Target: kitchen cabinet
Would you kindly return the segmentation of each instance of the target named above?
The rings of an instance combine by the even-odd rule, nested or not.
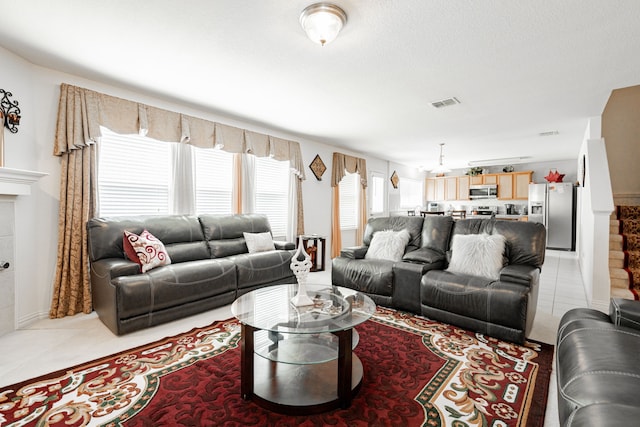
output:
[[[473,176],[470,176],[470,185],[482,185],[483,183],[483,175],[477,175]]]
[[[524,172],[514,172],[514,199],[524,200],[528,200],[529,189],[529,185],[532,181],[532,171],[528,171]]]
[[[435,181],[435,196],[434,200],[437,201],[441,201],[445,200],[445,182],[444,178],[436,178]]]
[[[513,199],[513,177],[511,173],[506,173],[498,175],[497,179],[498,191],[498,199],[508,200]]]
[[[448,177],[444,178],[445,186],[445,200],[450,201],[454,201],[458,199],[458,177],[454,176],[452,177]]]
[[[426,178],[425,182],[426,190],[426,200],[434,202],[441,201],[449,200],[447,197],[447,184],[446,180],[450,178],[436,177],[438,178]]]
[[[435,187],[435,179],[433,178],[426,178],[425,181],[425,189],[426,195],[425,200],[428,201],[436,201],[437,199],[435,198],[436,194]]]
[[[457,177],[458,181],[458,187],[457,185],[458,191],[457,200],[469,200],[469,193],[470,179],[471,177],[467,175]]]
[[[469,200],[469,187],[472,185],[484,185],[493,184],[498,186],[498,199],[503,200],[527,200],[529,183],[532,181],[532,171],[523,171],[519,172],[487,174],[473,176],[466,175],[460,176],[434,177],[425,179],[425,192],[427,201],[436,201],[440,202],[444,201]]]
[[[482,184],[498,184],[498,174],[483,174],[482,177],[483,177],[483,181]]]
[[[533,172],[531,171],[525,171],[523,172],[517,172],[498,174],[498,199],[505,200],[528,200],[528,188],[531,181]]]

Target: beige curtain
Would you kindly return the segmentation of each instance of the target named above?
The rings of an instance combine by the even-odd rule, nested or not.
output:
[[[232,192],[232,208],[234,214],[238,214],[242,213],[242,200],[243,196],[242,189],[243,176],[242,169],[242,154],[234,154],[233,161],[233,172],[234,176]]]
[[[55,139],[56,143],[54,154],[61,157],[60,203],[59,208],[57,261],[52,301],[49,316],[54,319],[83,312],[90,313],[92,309],[89,275],[89,265],[86,230],[86,222],[93,216],[96,209],[96,147],[94,143],[97,139],[96,128],[91,127],[87,119],[95,105],[91,97],[87,98],[82,91],[67,88],[61,92],[58,119]]]
[[[331,258],[339,256],[342,245],[341,241],[340,218],[339,210],[340,204],[339,187],[339,183],[347,173],[359,173],[361,184],[359,201],[360,206],[358,226],[356,233],[356,241],[361,245],[367,220],[366,203],[366,191],[367,183],[366,160],[364,159],[333,152],[331,187],[333,187],[332,211],[331,240]]]
[[[305,178],[303,161],[299,143],[165,110],[62,83],[61,87],[56,134],[54,145],[54,155],[61,158],[61,175],[58,255],[50,317],[61,317],[91,310],[86,222],[97,213],[97,143],[101,136],[100,125],[120,134],[142,134],[161,141],[180,142],[191,144],[203,148],[217,148],[233,153],[249,153],[259,156],[269,156],[279,160],[288,160],[295,175],[300,193],[301,183]],[[298,199],[298,230],[303,231],[302,195]],[[241,195],[238,190],[233,209],[238,212]]]

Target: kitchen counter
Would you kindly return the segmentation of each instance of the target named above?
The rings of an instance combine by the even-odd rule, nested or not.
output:
[[[528,215],[513,215],[499,214],[495,216],[496,219],[505,220],[523,221],[527,221],[528,219]]]
[[[523,221],[527,221],[528,219],[528,215],[514,215],[500,214],[496,214],[494,219],[504,220]],[[465,217],[468,218],[474,218],[487,219],[492,217],[488,215],[484,215],[470,214]]]

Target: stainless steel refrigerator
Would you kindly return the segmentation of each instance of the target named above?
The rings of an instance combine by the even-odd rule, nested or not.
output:
[[[528,217],[528,221],[543,223],[547,229],[547,248],[571,251],[575,250],[575,191],[572,183],[551,183],[547,184],[529,184]]]

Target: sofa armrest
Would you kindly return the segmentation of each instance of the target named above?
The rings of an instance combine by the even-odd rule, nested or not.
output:
[[[356,247],[349,247],[341,249],[340,256],[343,257],[353,259],[363,259],[368,249],[368,246],[358,246]]]
[[[291,250],[296,249],[296,247],[294,243],[283,241],[274,241],[274,243],[275,249],[280,250]]]
[[[510,282],[528,286],[530,286],[535,278],[539,274],[539,270],[536,266],[518,264],[516,265],[508,265],[503,268],[500,272],[500,276],[499,280],[505,282]]]
[[[105,281],[109,284],[112,279],[117,277],[133,275],[141,273],[140,265],[127,259],[115,258],[106,258],[91,263],[91,267],[92,277],[100,281]]]
[[[406,262],[425,264],[432,265],[434,266],[427,270],[429,270],[442,267],[446,259],[446,255],[444,253],[428,248],[424,247],[407,253],[403,256],[402,260]]]
[[[420,302],[420,283],[423,275],[427,270],[426,265],[422,264],[405,262],[398,262],[393,265],[393,280],[392,303],[394,308],[415,313],[421,313]]]
[[[630,327],[637,330],[640,330],[640,302],[619,298],[615,298],[610,300],[610,306],[609,315],[613,324],[619,326]]]

